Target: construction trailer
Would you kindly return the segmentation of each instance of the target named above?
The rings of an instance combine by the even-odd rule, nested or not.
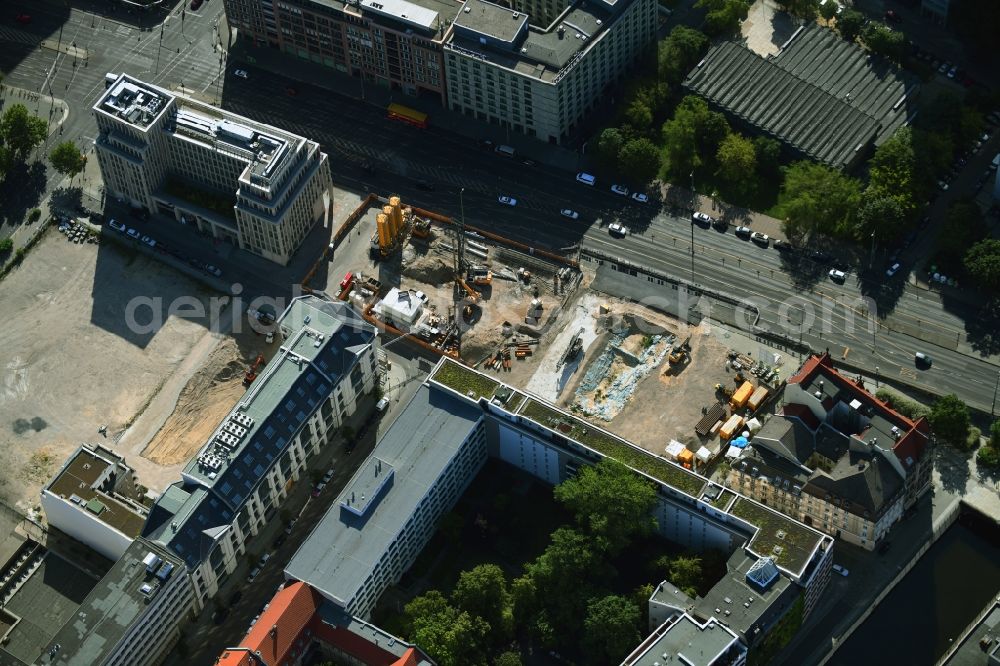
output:
[[[730,404],[733,409],[742,409],[754,392],[754,388],[751,382],[745,381],[733,394],[730,400]]]

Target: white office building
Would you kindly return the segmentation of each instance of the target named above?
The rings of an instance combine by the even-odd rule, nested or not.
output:
[[[547,0],[513,2],[513,9],[483,0],[466,0],[454,19],[451,37],[444,44],[448,107],[453,110],[555,144],[563,144],[612,83],[619,80],[656,37],[657,0],[600,0],[568,3],[560,7]]]
[[[280,264],[287,264],[308,233],[318,224],[329,225],[332,203],[332,184],[328,158],[316,142],[269,125],[265,125],[128,76],[108,74],[107,87],[93,107],[98,127],[95,149],[108,195],[195,228]]]

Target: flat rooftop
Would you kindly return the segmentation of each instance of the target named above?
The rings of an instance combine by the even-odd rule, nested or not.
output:
[[[443,391],[433,390],[425,385],[420,387],[379,441],[371,455],[300,547],[284,570],[286,577],[307,583],[329,599],[343,607],[351,601],[388,546],[402,530],[417,504],[424,496],[482,418],[482,409]],[[361,515],[346,508],[354,492],[356,501],[360,500],[360,488],[370,487],[380,461],[383,466],[381,479],[386,480],[390,467],[393,473],[374,504],[367,504]]]
[[[162,115],[175,97],[167,91],[122,73],[101,96],[93,108],[98,111],[108,114],[128,123],[138,129],[144,131]]]
[[[714,617],[741,635],[751,636],[757,625],[770,626],[801,591],[796,587],[789,591],[791,584],[788,578],[779,574],[763,592],[759,587],[750,585],[746,579],[747,572],[757,561],[741,551],[735,551],[727,564],[728,571],[708,592],[704,598],[699,598],[694,605],[695,614],[704,618]]]
[[[47,487],[49,491],[76,504],[81,511],[86,511],[98,519],[128,536],[133,538],[139,535],[146,520],[146,514],[103,492],[98,491],[95,486],[112,464],[88,450],[81,448],[65,465]]]
[[[513,19],[513,11],[500,7],[503,13],[492,10],[477,19],[472,17],[475,11],[456,20],[456,25],[464,20],[472,24],[474,31],[456,30],[446,45],[512,71],[547,82],[554,82],[563,70],[573,63],[575,57],[603,35],[615,17],[609,3],[574,3],[549,26],[541,27],[529,24],[525,39],[514,39],[511,34],[515,27],[505,22],[516,23],[521,19]],[[497,47],[482,44],[476,36],[479,32],[490,30],[497,33],[491,37],[497,43]],[[482,0],[468,0],[479,5],[490,5]],[[500,43],[510,45],[501,48]]]
[[[685,613],[669,620],[655,630],[651,636],[644,641],[643,645],[624,662],[628,666],[663,666],[670,663],[676,663],[688,666],[713,666],[718,658],[730,649],[743,650],[738,641],[738,637],[713,619],[700,623]]]
[[[768,508],[750,499],[741,496],[730,509],[731,514],[746,521],[758,529],[747,546],[757,555],[763,557],[772,557],[779,568],[800,575],[810,561],[823,540],[824,535],[778,512]]]
[[[455,18],[454,25],[466,31],[505,43],[512,43],[528,24],[528,14],[515,10],[484,0],[467,0],[463,4],[461,10]]]
[[[156,575],[149,573],[143,561],[152,550],[151,545],[136,539],[80,604],[78,612],[54,635],[53,642],[61,644],[61,649],[49,663],[67,666],[88,666],[101,663],[108,650],[115,645],[149,604],[149,599],[142,589],[144,585],[151,585],[156,591],[174,575],[183,575],[183,563],[162,551],[156,551],[162,560]],[[162,582],[157,577],[167,574]]]
[[[4,606],[4,610],[19,617],[20,621],[11,630],[9,641],[0,648],[0,663],[27,664],[38,663],[42,655],[47,653],[61,627],[75,616],[90,592],[99,585],[100,581],[82,568],[50,551],[46,553],[41,563]]]

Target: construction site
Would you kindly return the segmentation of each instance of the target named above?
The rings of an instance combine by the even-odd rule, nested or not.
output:
[[[404,335],[413,343],[476,366],[510,373],[533,357],[566,304],[578,290],[581,274],[576,262],[523,245],[432,212],[406,206],[395,196],[384,199],[370,197],[357,221],[361,229],[375,228],[367,243],[371,263],[362,270],[348,272],[339,283],[339,298],[351,301],[366,319],[391,335]]]

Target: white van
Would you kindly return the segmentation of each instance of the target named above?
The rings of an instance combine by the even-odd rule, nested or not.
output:
[[[576,180],[581,183],[591,186],[594,186],[596,182],[596,178],[592,175],[584,172],[581,172],[576,175]]]
[[[506,145],[499,145],[495,148],[495,152],[500,155],[507,157],[513,157],[515,153],[514,148]]]
[[[1000,153],[997,154],[993,159],[989,167],[992,170],[997,170],[998,167],[1000,167]]]

